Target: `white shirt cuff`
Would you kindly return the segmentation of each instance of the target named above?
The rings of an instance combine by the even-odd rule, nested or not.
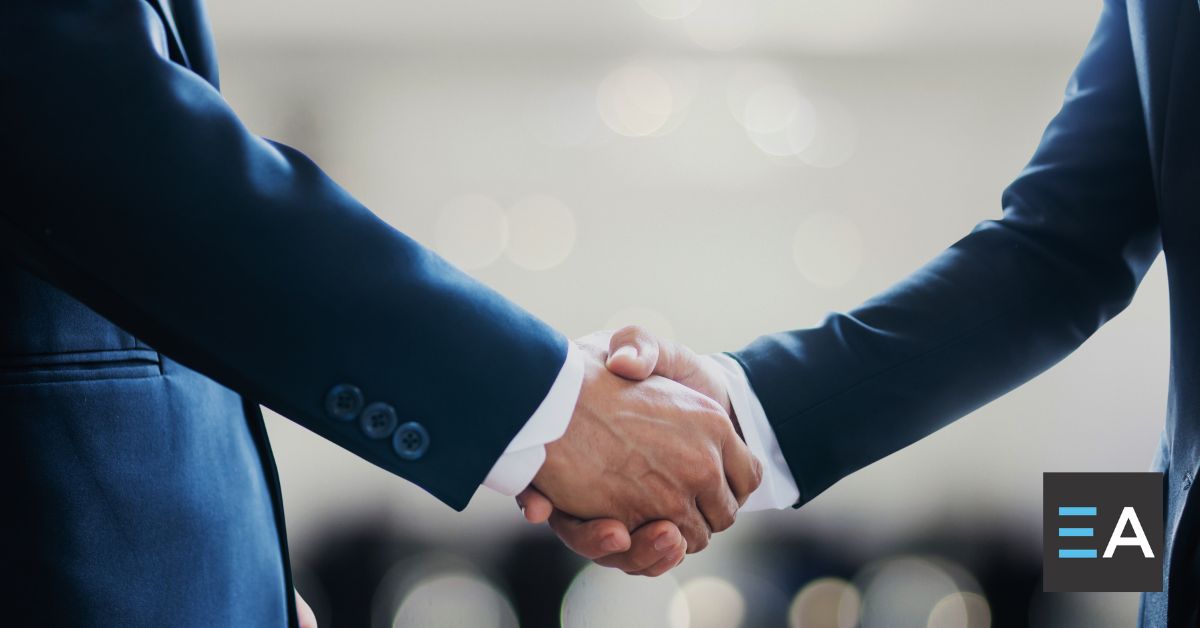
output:
[[[753,492],[741,508],[742,512],[791,508],[799,499],[800,493],[762,404],[753,391],[746,375],[738,362],[723,353],[704,357],[717,363],[725,378],[730,401],[748,448],[763,464],[763,479],[758,489]]]
[[[584,368],[583,358],[574,342],[568,341],[567,357],[557,377],[545,398],[523,427],[516,435],[496,462],[482,484],[504,495],[514,496],[529,486],[545,461],[545,445],[562,437],[566,432],[582,387]]]

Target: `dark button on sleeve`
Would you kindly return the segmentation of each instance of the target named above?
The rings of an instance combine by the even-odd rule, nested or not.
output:
[[[384,403],[372,403],[364,409],[359,419],[359,425],[364,435],[371,439],[377,440],[388,438],[396,428],[398,420],[395,410],[391,405]]]
[[[328,417],[335,420],[344,422],[354,420],[362,409],[364,401],[361,390],[355,386],[347,384],[338,384],[330,389],[326,396],[325,403],[325,409]]]
[[[392,445],[397,455],[404,460],[418,460],[425,454],[429,446],[430,438],[427,431],[419,422],[409,422],[400,426],[393,435]]]

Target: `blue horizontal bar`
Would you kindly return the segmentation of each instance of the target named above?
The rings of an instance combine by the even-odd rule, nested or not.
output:
[[[1058,509],[1058,516],[1094,516],[1098,513],[1096,507],[1092,506],[1060,506]]]
[[[1094,532],[1094,528],[1058,528],[1058,537],[1092,537]]]
[[[1058,558],[1097,558],[1097,550],[1093,549],[1058,549]]]

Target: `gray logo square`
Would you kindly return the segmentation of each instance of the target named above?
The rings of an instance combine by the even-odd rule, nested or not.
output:
[[[1070,592],[1161,591],[1163,558],[1163,473],[1045,473],[1043,479],[1044,592]]]

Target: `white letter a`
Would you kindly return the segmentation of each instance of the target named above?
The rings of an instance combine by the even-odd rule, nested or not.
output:
[[[1136,513],[1133,507],[1124,507],[1102,558],[1111,558],[1117,546],[1140,546],[1146,558],[1154,558],[1153,553]],[[1128,537],[1119,536],[1125,528],[1127,523],[1132,526],[1134,536]]]

